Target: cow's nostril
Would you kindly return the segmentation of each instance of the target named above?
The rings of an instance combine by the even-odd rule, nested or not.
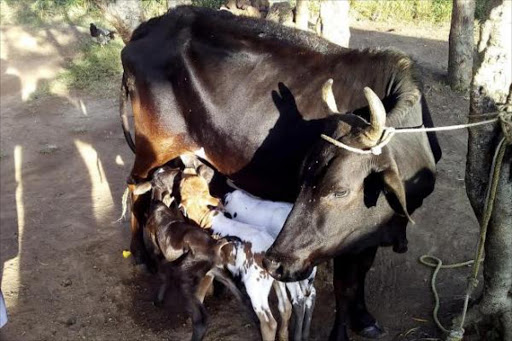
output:
[[[280,278],[283,274],[283,267],[280,262],[279,262],[273,259],[265,258],[264,257],[263,262],[264,267],[273,277],[277,278]]]

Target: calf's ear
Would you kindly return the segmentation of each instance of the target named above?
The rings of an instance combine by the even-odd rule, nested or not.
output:
[[[169,193],[165,193],[161,201],[168,207],[170,207],[170,206],[174,200],[174,196],[173,198]]]
[[[214,170],[211,168],[205,165],[200,165],[197,170],[199,175],[202,177],[209,183],[211,182],[214,176]]]
[[[396,199],[397,203],[401,208],[398,213],[405,215],[412,224],[416,224],[415,223],[408,213],[407,206],[405,190],[403,182],[399,174],[399,171],[395,161],[392,159],[390,166],[382,172],[382,174],[386,192],[389,194],[390,192]],[[394,206],[398,206],[391,202],[396,200],[391,200],[390,205],[396,210]]]
[[[224,246],[230,243],[229,242],[227,239],[223,238],[218,240],[216,245],[215,246],[215,254],[220,257],[221,255],[221,251]]]
[[[200,162],[194,154],[189,153],[185,153],[185,154],[180,155],[180,158],[185,167],[185,168],[189,168],[196,169],[200,163]]]
[[[151,182],[148,181],[137,184],[136,183],[133,190],[133,194],[138,195],[144,194],[145,193],[151,190],[152,186],[151,187]]]

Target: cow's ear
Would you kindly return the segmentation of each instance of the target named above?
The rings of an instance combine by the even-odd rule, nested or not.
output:
[[[401,214],[405,215],[411,223],[415,223],[410,216],[407,209],[407,206],[405,190],[403,182],[399,174],[398,168],[394,160],[392,160],[391,165],[386,169],[382,173],[384,183],[387,194],[393,194],[393,198],[389,198],[391,206],[397,211]],[[398,204],[400,207],[400,209],[395,208]]]
[[[137,184],[136,183],[133,190],[133,194],[138,195],[140,195],[145,193],[151,190],[152,187],[151,182],[148,181]]]
[[[211,168],[205,165],[200,165],[197,170],[198,174],[202,177],[209,183],[211,182],[214,176],[214,170]]]

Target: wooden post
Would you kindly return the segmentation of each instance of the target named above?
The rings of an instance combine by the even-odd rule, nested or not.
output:
[[[192,4],[192,0],[167,0],[167,4],[169,9],[174,8],[178,6],[185,5],[190,5]]]
[[[297,28],[304,30],[308,30],[309,15],[308,0],[297,0],[296,7],[295,23]]]
[[[452,89],[462,91],[468,89],[471,82],[473,61],[474,43],[474,22],[475,0],[453,0],[453,7],[451,21],[451,26],[449,38],[449,48],[448,77],[449,83]]]
[[[323,0],[320,4],[320,15],[319,19],[321,23],[321,35],[332,42],[344,47],[348,47],[350,38],[349,21],[349,12],[350,4],[349,0],[339,0],[333,1]]]
[[[484,289],[479,303],[468,312],[466,323],[471,324],[482,322],[487,322],[495,327],[501,335],[500,340],[512,340],[512,258],[512,146],[508,146],[504,157],[492,216],[488,228],[487,239],[485,245],[484,278]],[[512,105],[512,2],[508,0],[489,0],[486,17],[481,26],[481,32],[474,63],[474,73],[470,96],[470,115],[478,115],[494,112],[503,104]],[[486,190],[493,157],[498,143],[503,136],[499,124],[470,128],[469,133],[466,176],[466,190],[472,206],[478,219],[482,218]],[[472,122],[483,118],[470,118]]]

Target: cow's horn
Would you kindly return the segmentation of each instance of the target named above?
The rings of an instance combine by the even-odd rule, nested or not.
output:
[[[333,81],[333,79],[328,79],[324,84],[322,88],[322,98],[330,110],[334,113],[339,113],[335,100],[332,89]]]
[[[364,94],[369,104],[370,112],[370,121],[371,127],[369,128],[368,135],[371,140],[377,141],[381,138],[383,131],[385,127],[386,119],[386,112],[383,104],[377,95],[368,87],[364,87]]]

